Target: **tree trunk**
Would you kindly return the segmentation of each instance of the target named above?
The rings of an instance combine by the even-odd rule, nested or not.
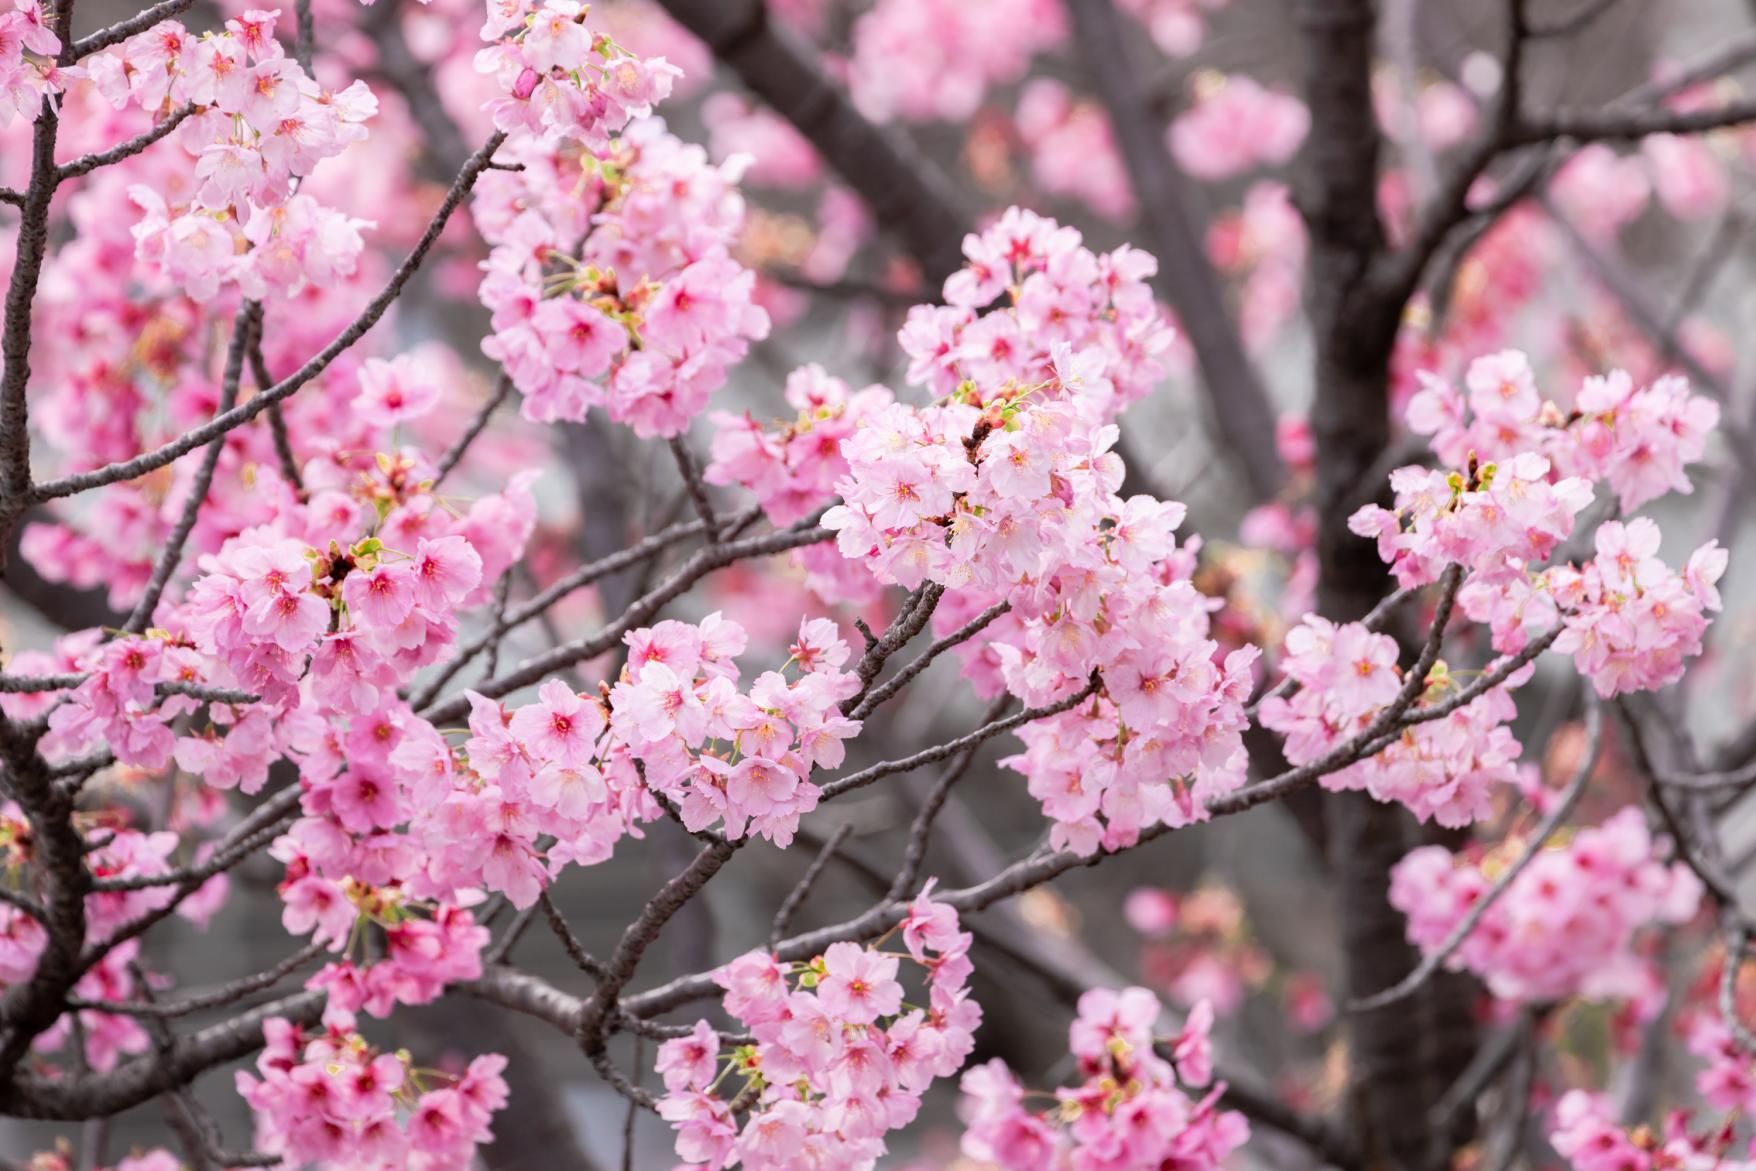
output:
[[[1372,273],[1386,246],[1376,204],[1379,142],[1370,89],[1376,12],[1373,0],[1303,0],[1299,12],[1306,44],[1306,95],[1313,118],[1300,203],[1311,237],[1307,305],[1316,338],[1316,392],[1311,422],[1317,447],[1319,611],[1337,621],[1359,620],[1389,591],[1386,572],[1372,545],[1349,532],[1346,519],[1361,485],[1389,443],[1389,365],[1402,307],[1373,286]],[[1450,976],[1430,982],[1411,998],[1349,1019],[1351,1095],[1361,1146],[1377,1165],[1409,1170],[1443,1166],[1467,1133],[1434,1134],[1429,1118],[1432,1108],[1467,1063],[1475,1043],[1469,982]],[[1366,997],[1394,984],[1413,969],[1419,957],[1406,940],[1403,917],[1387,903],[1390,867],[1426,836],[1406,811],[1357,793],[1331,796],[1324,809],[1340,897],[1346,998]]]

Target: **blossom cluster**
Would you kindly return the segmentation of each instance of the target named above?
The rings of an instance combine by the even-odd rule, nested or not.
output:
[[[627,52],[608,35],[585,25],[589,6],[572,0],[503,0],[489,4],[480,37],[492,44],[476,53],[475,69],[493,78],[500,95],[486,105],[496,127],[503,132],[524,132],[535,138],[568,138],[594,153],[606,150],[613,135],[668,96],[680,71],[661,57],[647,58]]]
[[[1410,404],[1411,426],[1435,436],[1436,450],[1451,470],[1407,467],[1392,473],[1393,507],[1365,506],[1349,520],[1353,532],[1375,539],[1380,553],[1405,587],[1436,581],[1447,565],[1462,565],[1471,575],[1458,596],[1464,614],[1489,626],[1496,651],[1522,651],[1532,634],[1564,624],[1555,648],[1570,655],[1601,697],[1660,687],[1680,677],[1685,661],[1700,652],[1708,614],[1721,607],[1715,584],[1726,568],[1727,554],[1714,541],[1695,550],[1680,575],[1658,558],[1659,530],[1649,518],[1606,522],[1595,532],[1595,556],[1581,563],[1544,564],[1561,551],[1593,497],[1592,481],[1603,480],[1629,509],[1687,482],[1682,467],[1700,456],[1718,409],[1672,378],[1637,393],[1625,373],[1588,381],[1572,417],[1539,398],[1523,355],[1509,351],[1471,364],[1469,423],[1460,398],[1435,379]]]
[[[1334,791],[1362,789],[1379,800],[1401,802],[1420,818],[1448,826],[1466,825],[1488,815],[1497,786],[1518,783],[1521,747],[1506,724],[1517,712],[1507,688],[1493,688],[1446,715],[1414,723],[1376,754],[1321,777],[1321,784]],[[1286,635],[1281,668],[1297,688],[1289,695],[1273,694],[1264,700],[1260,714],[1262,725],[1284,735],[1283,753],[1294,766],[1315,762],[1364,732],[1405,687],[1396,641],[1359,623],[1336,624],[1310,614]],[[1457,682],[1439,661],[1424,681],[1419,703],[1410,709],[1418,720],[1423,706],[1445,702]],[[1507,681],[1510,687],[1529,677],[1530,667]]]
[[[1200,76],[1197,81],[1195,103],[1172,122],[1166,142],[1179,163],[1195,178],[1211,181],[1227,179],[1261,167],[1279,167],[1289,162],[1299,149],[1310,126],[1310,113],[1298,98],[1265,88],[1246,76]]]
[[[1680,376],[1665,376],[1642,388],[1624,370],[1586,379],[1569,407],[1542,398],[1526,355],[1517,350],[1479,357],[1468,366],[1462,393],[1448,381],[1427,374],[1407,407],[1407,422],[1413,432],[1430,437],[1434,451],[1448,468],[1464,469],[1471,459],[1496,462],[1523,452],[1545,455],[1560,476],[1607,483],[1626,512],[1672,491],[1691,492],[1685,468],[1703,457],[1707,437],[1719,420],[1719,404],[1693,392]]]
[[[1084,247],[1077,232],[1023,209],[1012,208],[984,232],[964,239],[968,264],[945,282],[946,305],[913,307],[897,338],[911,360],[907,379],[953,401],[922,412],[897,404],[886,387],[855,392],[810,366],[789,377],[786,399],[801,412],[794,422],[766,426],[720,414],[709,480],[752,489],[777,523],[798,518],[839,486],[858,458],[878,476],[896,478],[884,491],[905,495],[918,489],[941,506],[971,475],[968,443],[978,425],[1007,462],[988,468],[983,498],[1024,491],[1043,498],[1054,455],[1030,450],[1034,435],[1075,447],[1090,439],[1083,453],[1068,451],[1068,465],[1088,483],[1094,466],[1103,482],[1115,472],[1114,430],[1101,426],[1160,381],[1174,334],[1146,281],[1157,268],[1151,256],[1124,247],[1100,256]],[[917,584],[926,577],[957,585],[944,540],[898,513],[893,533],[876,580]],[[961,508],[956,521],[966,534],[995,530],[1018,547],[1015,561],[1022,566],[1036,556],[1038,518],[1022,499],[984,517],[979,508]],[[868,599],[874,576],[806,549],[799,554],[826,601]],[[1076,400],[1075,413],[1039,417],[1034,430],[1011,425],[1027,407],[1058,398]],[[937,434],[931,447],[924,442],[891,472],[885,446],[927,436],[927,422]],[[926,483],[927,461],[946,486]],[[902,505],[918,517],[934,517],[905,500]],[[1002,302],[986,313],[978,312],[1005,293]],[[1062,508],[1046,502],[1048,520]],[[849,535],[843,553],[860,543]],[[878,441],[874,426],[891,431]]]
[[[944,304],[915,306],[897,337],[909,361],[907,381],[940,397],[971,383],[982,401],[1008,385],[1035,386],[1053,379],[1058,365],[1067,366],[1099,417],[1108,420],[1155,387],[1166,374],[1166,358],[1176,335],[1148,282],[1157,270],[1156,259],[1126,245],[1099,255],[1084,246],[1079,231],[1017,206],[1006,211],[987,229],[964,239],[965,266],[945,281]],[[1064,346],[1069,357],[1056,359]]]
[[[1688,1111],[1674,1111],[1667,1115],[1661,1135],[1643,1126],[1631,1131],[1619,1121],[1615,1108],[1604,1096],[1576,1089],[1563,1093],[1554,1109],[1554,1124],[1547,1138],[1556,1151],[1576,1171],[1653,1171],[1664,1168],[1719,1168],[1723,1171],[1746,1171],[1756,1164],[1748,1157],[1741,1159],[1730,1154],[1735,1135],[1730,1121],[1692,1132]]]
[[[1685,922],[1694,916],[1702,891],[1699,881],[1682,863],[1664,864],[1639,809],[1626,808],[1596,827],[1584,828],[1544,848],[1488,910],[1447,964],[1477,974],[1500,999],[1529,1002],[1557,1001],[1572,997],[1638,999],[1653,991],[1653,973],[1634,948],[1637,935],[1646,928]],[[1436,845],[1416,849],[1393,867],[1389,899],[1407,917],[1409,939],[1424,950],[1435,950],[1494,884],[1494,875],[1526,847],[1515,834],[1481,857],[1459,859]]]
[[[1059,352],[1058,379],[1047,385],[999,390],[978,404],[975,390],[942,405],[917,408],[896,404],[871,411],[842,451],[853,471],[837,487],[844,502],[823,517],[843,555],[911,588],[928,579],[948,587],[962,599],[936,618],[936,628],[1003,599],[1012,609],[980,644],[993,661],[966,658],[966,668],[991,694],[1002,687],[1031,705],[1051,704],[1101,676],[1102,696],[1020,730],[1028,750],[1004,762],[1024,773],[1054,826],[1055,844],[1085,852],[1127,844],[1146,826],[1202,819],[1204,799],[1243,782],[1242,705],[1252,685],[1253,650],[1239,650],[1218,663],[1205,603],[1188,580],[1194,549],[1178,547],[1173,534],[1185,513],[1181,505],[1145,497],[1118,498],[1122,467],[1111,451],[1115,425],[1092,423],[1105,407],[1103,392],[1090,399],[1066,349]]]
[[[78,74],[78,69],[60,67],[56,61],[62,44],[54,30],[49,27],[40,0],[11,0],[9,11],[0,14],[0,127],[8,126],[19,114],[31,122],[37,118],[44,102],[62,89],[69,78]]]
[[[272,31],[279,12],[251,10],[227,21],[223,31],[196,36],[174,21],[164,22],[91,59],[86,67],[99,91],[119,110],[132,103],[148,113],[188,104],[195,110],[175,131],[176,142],[195,160],[194,183],[163,190],[141,183],[129,188],[130,199],[145,213],[133,228],[139,262],[168,286],[183,289],[197,301],[211,300],[226,285],[235,285],[249,299],[290,298],[309,285],[326,286],[353,272],[363,246],[360,229],[372,226],[295,192],[296,181],[367,134],[364,123],[376,113],[377,100],[360,80],[337,92],[320,87],[283,49]]]
[[[1186,57],[1200,48],[1206,33],[1203,14],[1224,7],[1228,0],[1121,0],[1120,8],[1142,22],[1160,50],[1174,58]]]
[[[1068,1039],[1082,1082],[1055,1090],[1056,1107],[1042,1112],[1028,1107],[1024,1089],[999,1058],[967,1072],[962,1079],[963,1151],[970,1158],[1016,1171],[1040,1171],[1069,1166],[1101,1171],[1145,1171],[1170,1165],[1195,1171],[1215,1171],[1250,1135],[1243,1115],[1217,1107],[1225,1085],[1212,1085],[1211,1041],[1212,1009],[1205,1001],[1193,1007],[1179,1035],[1162,1041],[1167,1057],[1155,1051],[1162,1043],[1153,1031],[1162,1009],[1150,990],[1136,987],[1122,990],[1095,989],[1082,995]],[[1189,1091],[1207,1091],[1196,1099]]]
[[[859,677],[843,668],[852,652],[833,622],[823,618],[803,621],[787,665],[799,668],[791,680],[784,670],[763,672],[743,690],[734,657],[745,648],[744,628],[715,614],[694,626],[671,620],[632,635],[628,677],[609,691],[610,733],[640,765],[646,784],[675,800],[685,826],[694,832],[720,822],[729,839],[757,833],[783,847],[791,843],[800,816],[816,807],[821,790],[808,779],[816,767],[839,767],[845,756],[845,741],[858,734],[860,723],[842,715],[840,705],[859,690]]]
[[[460,1075],[412,1067],[406,1053],[382,1053],[357,1033],[329,1029],[310,1036],[285,1018],[272,1018],[264,1024],[265,1045],[256,1062],[257,1076],[241,1071],[235,1076],[238,1092],[255,1114],[257,1146],[265,1152],[282,1155],[289,1165],[340,1162],[371,1168],[419,1166],[439,1171],[461,1171],[473,1165],[478,1145],[491,1141],[490,1119],[507,1102],[507,1087],[501,1075],[507,1059],[493,1054],[476,1057]]]
[[[1124,223],[1133,215],[1136,205],[1130,180],[1107,113],[1094,99],[1077,96],[1060,81],[1038,77],[1021,90],[1014,119],[1020,137],[1031,156],[1033,181],[1044,194],[1077,199],[1107,219]],[[1082,161],[1078,167],[1067,166],[1067,159],[1077,157]]]
[[[890,389],[876,385],[852,392],[846,383],[813,363],[793,371],[785,381],[785,401],[798,412],[793,421],[771,428],[758,423],[747,411],[742,417],[716,411],[709,417],[715,428],[710,461],[704,476],[710,484],[738,484],[754,493],[769,518],[776,524],[792,524],[810,513],[819,503],[832,496],[839,481],[851,471],[841,449],[874,410],[894,403]]]
[[[1690,1053],[1702,1059],[1706,1065],[1696,1073],[1695,1086],[1702,1099],[1713,1108],[1744,1115],[1756,1104],[1756,1066],[1743,1044],[1717,1012],[1701,1012],[1687,1028],[1687,1046]],[[1728,953],[1721,962],[1735,962]]]
[[[1304,223],[1293,205],[1290,189],[1282,183],[1264,179],[1250,185],[1237,211],[1219,214],[1209,229],[1206,244],[1208,256],[1220,272],[1238,282],[1238,326],[1245,343],[1254,348],[1266,347],[1299,310],[1307,245]],[[1283,451],[1283,461],[1293,467],[1302,461]]]
[[[522,163],[523,170],[499,172],[481,182],[474,200],[476,223],[491,246],[479,294],[492,313],[493,332],[483,351],[500,362],[521,393],[525,417],[542,422],[582,419],[591,406],[600,406],[644,437],[680,435],[752,342],[768,334],[768,316],[754,301],[755,275],[729,254],[743,224],[743,203],[734,186],[743,162],[711,165],[703,148],[676,140],[657,119],[644,119],[596,156],[540,140],[518,139],[503,152]]]
[[[823,1166],[869,1169],[886,1150],[884,1135],[913,1121],[922,1095],[933,1082],[957,1072],[971,1049],[982,1012],[967,990],[971,936],[960,930],[956,910],[931,898],[931,882],[912,903],[900,927],[906,955],[852,942],[838,942],[807,963],[785,964],[766,952],[750,952],[715,972],[726,1012],[749,1030],[751,1039],[723,1053],[721,1037],[703,1020],[690,1035],[663,1043],[656,1064],[667,1088],[658,1111],[678,1132],[676,1151],[683,1163],[715,1170],[740,1162],[751,1168]],[[925,1007],[908,1004],[900,968],[905,959],[922,972],[926,985]]]

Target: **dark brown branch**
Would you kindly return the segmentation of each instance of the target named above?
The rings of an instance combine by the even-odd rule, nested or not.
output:
[[[0,322],[0,542],[9,541],[13,527],[32,501],[27,385],[29,381],[33,307],[47,250],[49,213],[58,180],[54,157],[60,120],[53,101],[43,99],[32,132],[30,179],[20,204],[21,218],[15,240],[15,255]]]
[[[867,639],[867,645],[854,670],[862,686],[859,692],[843,701],[840,708],[845,716],[861,710],[874,681],[888,659],[924,629],[946,588],[937,582],[926,582],[908,596],[882,637],[874,638],[861,622],[856,624]]]
[[[76,60],[121,42],[185,11],[194,6],[195,0],[161,0],[161,2],[142,11],[135,16],[107,27],[72,44],[72,56]]]
[[[718,842],[703,847],[686,869],[667,882],[623,933],[591,998],[580,1009],[576,1034],[582,1049],[589,1057],[604,1053],[608,1024],[619,1005],[620,994],[633,977],[643,956],[662,930],[665,924],[696,896],[735,853],[740,843]]]
[[[814,54],[787,29],[769,20],[764,0],[662,0],[667,12],[693,33],[755,93],[798,129],[830,166],[869,205],[879,225],[896,233],[920,262],[929,283],[936,286],[962,266],[961,242],[974,218],[947,177],[903,136],[867,121],[823,71]]]
[[[62,182],[83,175],[140,153],[171,133],[196,111],[195,103],[184,103],[149,130],[105,151],[82,156],[58,167],[56,171],[56,182]]]

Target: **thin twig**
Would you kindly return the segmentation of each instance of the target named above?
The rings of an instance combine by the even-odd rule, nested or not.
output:
[[[872,689],[849,714],[850,718],[862,720],[915,678],[943,653],[967,641],[1011,609],[1010,602],[1004,600],[989,607],[956,631],[934,642],[920,655],[885,683]]]
[[[220,432],[209,444],[196,473],[178,519],[165,541],[143,595],[121,629],[126,633],[138,635],[146,629],[169,581],[180,563],[183,550],[196,524],[201,507],[207,500],[219,459],[224,449],[224,432]],[[222,416],[237,404],[246,353],[262,321],[262,309],[258,302],[245,301],[235,318],[223,370],[221,392],[215,413],[216,417]]]
[[[836,828],[807,868],[805,872],[780,905],[772,922],[769,938],[769,944],[771,951],[783,939],[792,919],[805,902],[824,870],[853,828],[852,822],[844,822]]]
[[[125,1016],[165,1019],[182,1017],[212,1008],[226,1006],[248,995],[269,989],[327,950],[327,944],[310,943],[269,969],[164,1004],[149,999],[138,1002],[123,1002],[70,997],[67,1001],[68,1007]]]
[[[951,761],[922,802],[910,827],[901,864],[886,893],[888,900],[901,900],[913,887],[920,874],[934,825],[950,796],[951,791],[967,774],[975,759],[980,745],[971,744]],[[981,721],[988,725],[1001,717],[1011,702],[1010,694],[1003,694],[989,706]]]
[[[705,534],[710,544],[718,543],[719,537],[719,522],[698,466],[683,437],[674,435],[668,440],[668,444],[691,501],[703,525]]]
[[[494,392],[477,413],[463,434],[443,455],[436,466],[432,486],[435,491],[461,461],[471,446],[488,425],[493,415],[512,393],[514,385],[510,376],[503,373],[497,381]]]
[[[108,166],[140,153],[169,135],[197,110],[194,103],[186,102],[145,132],[104,151],[82,156],[58,167],[55,176],[58,183],[82,176],[100,168]]]
[[[571,961],[584,973],[596,980],[602,980],[606,970],[604,964],[590,955],[570,927],[551,898],[549,891],[545,889],[539,896],[539,903],[553,932]]]
[[[901,758],[882,762],[822,785],[821,800],[827,801],[891,775],[904,772],[951,757],[964,750],[1026,723],[1067,711],[1094,695],[1102,686],[1101,678],[1095,670],[1085,687],[1054,703],[1024,710],[977,729],[965,735]]]

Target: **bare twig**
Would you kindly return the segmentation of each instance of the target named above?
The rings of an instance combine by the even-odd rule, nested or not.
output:
[[[597,960],[588,953],[554,903],[546,888],[539,897],[539,903],[552,930],[571,961],[583,972],[595,980],[603,978],[606,970],[602,962]]]
[[[463,434],[444,454],[437,463],[432,487],[436,490],[461,461],[474,442],[486,428],[495,412],[511,395],[514,385],[510,376],[503,373],[497,381],[494,391],[475,416]]]
[[[849,713],[851,718],[862,720],[915,678],[943,653],[967,641],[1010,610],[1010,601],[1001,601],[988,608],[957,630],[933,643],[919,656],[883,684],[871,689]]]
[[[117,1015],[163,1019],[178,1018],[210,1009],[234,1004],[246,996],[269,989],[326,951],[327,945],[312,942],[265,971],[237,979],[204,991],[193,993],[174,1001],[162,1003],[149,999],[138,1002],[122,1002],[68,997],[68,1008],[96,1011]]]
[[[771,925],[769,943],[771,950],[781,942],[792,919],[810,895],[822,873],[852,830],[853,824],[845,821],[836,828],[779,907]]]
[[[1020,725],[1069,710],[1095,694],[1103,684],[1095,671],[1086,686],[1055,703],[1024,710],[986,725],[960,737],[895,760],[884,761],[822,785],[821,799],[827,801],[891,775],[912,770],[921,766],[946,759]]]
[[[717,543],[719,539],[719,523],[700,470],[683,437],[674,435],[667,442],[690,499],[702,523],[709,544]]]

